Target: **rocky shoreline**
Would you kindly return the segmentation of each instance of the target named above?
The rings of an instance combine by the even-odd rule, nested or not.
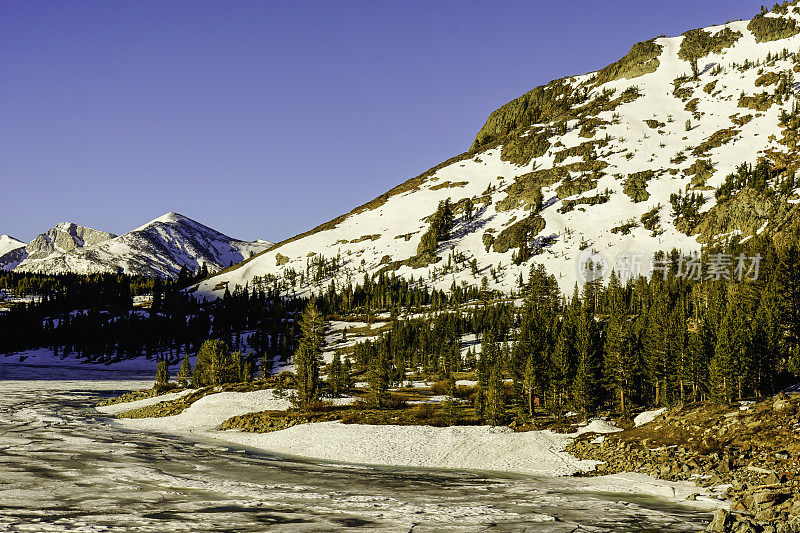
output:
[[[579,458],[602,461],[590,475],[600,475],[622,472],[642,472],[661,479],[676,481],[693,481],[700,487],[717,487],[722,493],[720,498],[731,502],[730,510],[718,509],[707,531],[745,533],[800,533],[800,395],[788,396],[782,394],[777,397],[755,403],[746,402],[724,405],[692,404],[667,410],[648,423],[609,435],[583,434],[568,446],[567,451]]]

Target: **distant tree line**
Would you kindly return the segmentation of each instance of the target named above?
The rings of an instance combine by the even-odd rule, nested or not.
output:
[[[453,285],[449,292],[431,289],[419,281],[402,279],[385,272],[358,284],[330,285],[310,302],[273,290],[238,289],[213,302],[200,303],[174,285],[152,280],[153,304],[149,311],[130,308],[134,282],[146,288],[147,282],[114,276],[51,280],[28,277],[5,277],[17,287],[61,283],[38,301],[0,313],[0,351],[6,352],[46,346],[60,355],[75,354],[99,362],[144,355],[181,364],[178,379],[203,384],[252,379],[255,374],[268,375],[276,363],[295,358],[298,406],[312,407],[321,394],[322,356],[326,317],[348,316],[389,321],[389,331],[337,354],[327,369],[328,390],[339,395],[357,374],[369,383],[379,404],[390,387],[401,384],[414,372],[444,381],[451,396],[457,393],[454,374],[474,370],[478,383],[468,397],[478,415],[491,424],[534,415],[537,409],[561,415],[570,409],[587,415],[603,409],[625,414],[636,408],[703,400],[724,401],[773,393],[794,382],[800,374],[800,250],[796,236],[781,248],[766,234],[705,249],[703,261],[714,255],[760,257],[759,276],[681,276],[685,263],[679,252],[658,255],[662,269],[650,278],[640,277],[623,282],[613,276],[607,286],[596,281],[574,288],[571,298],[562,296],[554,277],[538,266],[518,285],[522,305],[483,289]],[[189,369],[187,354],[199,355],[194,369]]]

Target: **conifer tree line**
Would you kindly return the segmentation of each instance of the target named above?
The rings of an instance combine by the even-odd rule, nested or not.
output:
[[[760,274],[756,279],[691,279],[680,275],[681,259],[679,252],[659,256],[665,272],[621,283],[614,274],[606,286],[594,281],[574,290],[570,298],[561,297],[555,279],[540,267],[532,271],[522,291],[525,303],[518,309],[506,303],[451,307],[428,318],[394,321],[392,329],[378,338],[357,344],[351,356],[356,370],[370,372],[380,369],[391,387],[401,384],[409,372],[421,371],[452,382],[454,372],[474,370],[479,380],[472,400],[477,412],[491,423],[510,416],[530,417],[540,408],[559,415],[571,410],[587,414],[603,409],[625,414],[636,408],[706,400],[720,402],[769,394],[796,382],[800,373],[800,248],[795,244],[777,249],[770,237],[757,237],[744,244],[732,243],[704,254],[761,255]],[[480,339],[480,351],[462,342],[468,333]]]
[[[39,296],[28,304],[18,304],[0,315],[0,354],[43,347],[49,348],[58,356],[76,356],[96,363],[106,363],[142,356],[167,360],[171,366],[179,364],[184,354],[197,354],[205,340],[217,339],[242,352],[252,363],[254,373],[290,360],[298,347],[300,328],[295,319],[307,304],[307,299],[282,295],[277,288],[267,291],[245,287],[231,293],[228,289],[218,301],[200,303],[181,290],[184,282],[119,275],[95,275],[91,276],[20,274],[10,272],[0,275],[0,280],[8,294]],[[315,301],[321,314],[364,315],[370,320],[378,312],[417,312],[441,309],[480,297],[477,288],[452,285],[450,292],[429,289],[426,285],[383,273],[373,278],[365,276],[362,284],[348,284],[338,290],[333,282]],[[152,294],[152,307],[142,311],[132,308],[132,295]]]
[[[430,289],[425,284],[383,273],[354,285],[330,286],[315,297],[314,304],[273,291],[238,289],[216,301],[200,304],[168,283],[135,281],[153,291],[153,308],[144,314],[125,306],[135,282],[114,276],[59,281],[64,288],[47,293],[43,300],[0,314],[0,350],[5,352],[47,346],[60,355],[76,354],[98,362],[145,355],[180,366],[179,379],[211,384],[268,374],[276,364],[294,357],[298,372],[297,403],[311,407],[320,396],[320,376],[325,374],[334,395],[346,390],[355,375],[362,375],[374,390],[379,403],[388,389],[401,383],[413,372],[436,376],[455,394],[454,373],[473,370],[478,382],[470,398],[477,414],[494,424],[513,416],[530,417],[543,410],[558,414],[571,410],[588,414],[602,409],[625,413],[637,408],[703,400],[723,401],[768,394],[794,383],[800,373],[800,250],[796,236],[784,236],[780,247],[768,236],[755,236],[743,243],[735,242],[703,252],[762,257],[758,279],[696,279],[680,276],[681,257],[676,251],[659,258],[668,266],[663,274],[622,282],[614,277],[605,285],[595,281],[574,289],[571,297],[562,297],[554,277],[537,267],[520,286],[521,307],[493,292],[453,285],[450,292]],[[378,314],[391,322],[391,330],[336,356],[327,369],[319,367],[325,318],[348,317],[371,320]],[[45,279],[10,274],[14,283],[45,286]],[[188,354],[199,354],[194,370],[183,368]]]
[[[254,367],[273,367],[290,359],[296,347],[297,333],[293,315],[303,309],[304,301],[283,298],[279,293],[237,291],[233,294],[226,292],[223,298],[201,305],[189,295],[179,290],[177,283],[151,279],[152,305],[148,310],[133,309],[130,297],[123,301],[115,296],[121,293],[130,295],[130,288],[123,280],[115,286],[105,277],[100,278],[74,279],[63,285],[63,292],[51,292],[26,305],[15,305],[10,311],[0,313],[0,354],[44,347],[49,348],[58,356],[76,356],[92,362],[107,363],[141,356],[166,360],[171,364],[178,364],[184,354],[197,354],[206,339],[218,339],[246,354]],[[106,291],[108,286],[118,287],[120,292]]]
[[[737,192],[745,188],[749,188],[759,193],[770,195],[779,195],[788,196],[799,184],[795,172],[789,173],[773,168],[771,163],[767,159],[761,158],[755,166],[744,163],[738,166],[735,173],[728,175],[723,183],[716,189],[715,194],[717,200],[724,200],[728,199]]]

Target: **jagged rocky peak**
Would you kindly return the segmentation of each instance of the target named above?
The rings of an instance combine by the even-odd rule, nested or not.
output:
[[[33,239],[26,247],[28,258],[32,260],[42,259],[56,253],[65,253],[77,248],[94,245],[117,236],[114,234],[82,226],[69,222],[62,222]]]

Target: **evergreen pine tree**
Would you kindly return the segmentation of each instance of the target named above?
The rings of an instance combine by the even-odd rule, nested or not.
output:
[[[372,394],[372,400],[378,408],[382,407],[388,390],[390,386],[393,372],[392,361],[387,346],[380,344],[371,362],[367,376]]]
[[[793,244],[782,251],[779,265],[780,283],[780,293],[783,297],[782,301],[781,312],[784,327],[787,332],[786,338],[788,361],[788,369],[795,374],[800,374],[800,246]]]
[[[297,386],[296,405],[303,410],[309,410],[313,408],[319,399],[319,361],[321,357],[324,340],[325,323],[314,298],[307,305],[302,315],[300,323],[301,336],[299,346],[294,356],[295,371]]]
[[[192,375],[191,365],[189,359],[188,353],[186,353],[182,361],[180,369],[176,377],[181,385],[185,387]]]
[[[585,417],[593,413],[600,400],[601,391],[600,374],[601,360],[600,335],[593,315],[585,310],[580,315],[577,332],[576,344],[578,360],[578,364],[573,384],[573,401],[577,410]]]
[[[259,363],[260,369],[261,379],[268,379],[272,374],[274,362],[272,353],[266,349],[262,355]]]
[[[652,280],[654,295],[646,316],[645,344],[648,373],[654,392],[653,405],[666,405],[668,401],[668,386],[673,375],[674,340],[671,335],[674,331],[672,327],[673,313],[664,282],[657,279]]]
[[[251,352],[246,356],[245,356],[243,361],[242,368],[242,377],[243,381],[248,382],[252,382],[254,375],[254,362],[252,352]]]
[[[558,416],[562,415],[570,395],[570,391],[578,365],[578,357],[576,347],[577,320],[581,311],[581,307],[576,288],[573,298],[569,305],[565,307],[556,338],[555,344],[551,353],[550,374],[549,381],[551,385],[552,397],[552,408]]]
[[[738,373],[741,369],[739,365],[746,346],[744,335],[744,323],[742,322],[738,298],[733,297],[729,305],[719,330],[712,360],[709,368],[710,380],[710,389],[712,400],[719,402],[730,402],[737,393]]]
[[[483,333],[481,341],[481,352],[477,364],[477,376],[478,378],[477,389],[474,400],[475,404],[475,410],[478,417],[483,418],[487,414],[488,391],[490,384],[495,360],[499,358],[499,347],[495,340],[494,334],[490,329]]]
[[[528,417],[534,415],[534,397],[536,392],[544,390],[546,378],[545,364],[551,349],[551,341],[548,329],[548,315],[551,310],[542,296],[546,289],[540,285],[541,280],[533,272],[524,304],[520,314],[520,325],[516,343],[511,351],[509,368],[514,385],[515,394],[519,407],[526,412]]]
[[[168,368],[166,360],[162,360],[157,363],[157,367],[155,384],[154,389],[160,390],[166,388],[168,384],[169,378]]]
[[[341,361],[341,357],[339,352],[336,352],[329,366],[327,382],[334,397],[339,397],[347,387],[347,381],[346,370]]]
[[[634,339],[625,313],[620,304],[613,305],[606,329],[606,340],[604,344],[604,360],[605,380],[609,387],[613,391],[614,401],[621,414],[629,414],[631,406],[631,398],[633,394],[636,371],[637,367],[634,354]]]
[[[755,391],[758,396],[770,393],[775,387],[775,377],[783,370],[780,364],[782,332],[780,322],[780,297],[777,291],[777,285],[773,280],[767,284],[762,293],[760,301],[754,318],[750,335],[751,343],[750,349],[753,354],[757,354],[754,384]]]
[[[504,397],[501,357],[496,357],[488,363],[490,364],[487,388],[486,391],[486,416],[489,423],[494,426],[499,424],[504,412]]]
[[[244,358],[240,351],[236,351],[231,354],[231,361],[232,373],[234,377],[234,381],[238,382],[242,382],[246,381],[245,377]]]
[[[218,385],[235,381],[237,375],[233,370],[229,347],[224,341],[213,339],[204,341],[198,352],[197,358],[193,374],[193,381],[196,386],[202,387],[214,385]]]

